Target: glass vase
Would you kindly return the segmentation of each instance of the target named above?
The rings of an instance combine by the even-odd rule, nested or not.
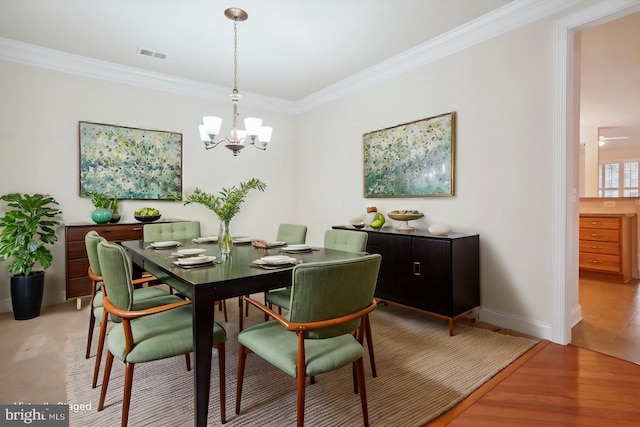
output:
[[[220,224],[218,236],[218,243],[220,250],[222,254],[226,254],[230,253],[233,246],[233,243],[229,227],[229,221],[220,221]]]

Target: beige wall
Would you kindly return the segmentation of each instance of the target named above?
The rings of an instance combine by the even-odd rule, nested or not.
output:
[[[79,197],[79,157],[78,120],[179,132],[183,134],[183,186],[186,193],[197,187],[213,192],[256,176],[268,184],[266,193],[252,192],[231,225],[233,234],[275,238],[278,223],[296,220],[294,209],[298,188],[292,169],[298,155],[293,117],[271,112],[242,109],[242,114],[259,116],[274,127],[274,141],[265,152],[248,147],[236,158],[223,146],[205,152],[197,128],[203,115],[217,115],[223,117],[223,132],[228,132],[231,115],[231,104],[223,104],[53,71],[4,61],[0,62],[0,192],[51,193],[60,203],[64,222],[89,221],[93,207],[89,199]],[[142,201],[123,201],[121,205],[122,221],[133,221],[133,210],[145,206],[156,206],[165,218],[185,218],[201,220],[203,235],[217,234],[218,223],[214,214],[200,205],[185,206],[180,202]],[[60,240],[53,248],[54,263],[46,272],[45,304],[64,302],[64,233],[62,228],[58,233]],[[0,267],[0,311],[11,311],[9,281],[5,262]]]

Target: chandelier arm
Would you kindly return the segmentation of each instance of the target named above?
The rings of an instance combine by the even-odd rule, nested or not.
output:
[[[206,151],[207,150],[212,149],[218,146],[220,143],[225,142],[229,143],[230,141],[230,139],[228,138],[224,138],[217,141],[212,141],[214,140],[208,141],[203,141],[205,146]]]

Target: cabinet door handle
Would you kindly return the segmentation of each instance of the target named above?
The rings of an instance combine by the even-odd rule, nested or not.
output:
[[[413,265],[413,273],[415,276],[419,276],[421,275],[421,271],[420,270],[421,266],[420,262],[414,262]]]

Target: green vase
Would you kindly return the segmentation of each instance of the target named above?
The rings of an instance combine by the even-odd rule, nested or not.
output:
[[[233,246],[233,242],[230,231],[229,226],[229,221],[220,221],[220,224],[218,238],[218,243],[220,250],[222,254],[226,254],[230,253]]]
[[[100,208],[96,209],[92,212],[91,217],[94,222],[98,224],[102,224],[106,223],[110,220],[112,215],[110,210],[103,208]]]

